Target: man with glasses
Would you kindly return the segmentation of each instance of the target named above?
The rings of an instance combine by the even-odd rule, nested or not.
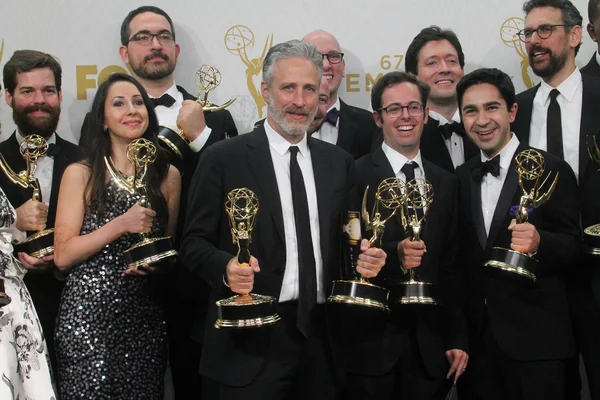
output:
[[[183,173],[180,212],[176,241],[180,240],[187,209],[187,195],[192,177],[201,154],[206,147],[228,137],[237,136],[237,130],[231,114],[226,110],[204,113],[200,104],[196,102],[197,98],[175,83],[173,75],[180,52],[172,20],[166,12],[155,6],[142,6],[130,12],[125,18],[121,26],[121,45],[119,53],[123,61],[130,66],[135,78],[144,86],[154,103],[159,123],[176,131],[182,130],[190,145],[192,155],[181,160],[175,153],[171,153],[171,162]],[[200,393],[200,377],[198,373],[202,337],[191,339],[193,316],[206,314],[209,288],[204,283],[195,277],[178,262],[170,276],[163,280],[161,290],[165,296],[169,343],[169,358],[176,398],[186,399],[189,393]],[[86,147],[86,122],[83,123],[80,145]]]
[[[589,0],[588,5],[588,15],[589,21],[587,28],[588,33],[592,40],[597,43],[598,49],[600,49],[599,38],[600,40],[600,0]],[[596,51],[586,66],[580,69],[582,73],[598,77],[600,77],[600,55],[599,51]]]
[[[517,96],[518,112],[512,128],[521,142],[546,151],[564,160],[570,165],[579,181],[580,207],[583,225],[588,226],[599,222],[600,209],[597,203],[600,176],[595,165],[590,161],[586,147],[586,136],[596,134],[600,125],[600,81],[595,77],[579,72],[574,60],[581,44],[583,19],[576,7],[569,0],[530,0],[524,4],[523,9],[526,14],[525,27],[519,34],[519,38],[525,43],[531,67],[536,75],[542,78],[541,83]],[[573,260],[574,278],[570,295],[573,327],[578,346],[583,355],[591,390],[600,398],[600,361],[600,276],[595,272],[597,267],[588,268],[583,260]],[[570,372],[577,373],[577,360],[573,360]]]
[[[426,179],[433,187],[434,199],[428,210],[419,241],[412,241],[397,218],[390,219],[384,228],[382,248],[388,256],[385,267],[371,282],[391,289],[390,304],[393,308],[386,322],[384,332],[375,332],[348,349],[346,366],[348,374],[342,399],[441,399],[466,368],[468,360],[465,320],[455,302],[459,295],[453,292],[455,272],[458,247],[458,208],[457,204],[458,182],[455,176],[422,157],[419,145],[424,126],[427,122],[429,110],[427,106],[429,87],[408,73],[395,71],[384,75],[372,89],[372,103],[374,119],[383,132],[384,141],[380,147],[356,162],[359,192],[364,191],[365,187],[376,188],[383,179],[395,177],[405,182],[418,178]],[[408,280],[407,270],[415,268],[420,278],[436,286],[437,300],[446,307],[405,305],[394,304],[401,294],[402,283]],[[371,189],[368,210],[373,208],[373,189]]]
[[[378,132],[370,112],[347,104],[340,99],[338,93],[345,74],[345,64],[344,55],[336,38],[328,32],[317,30],[306,35],[302,41],[315,45],[323,57],[323,75],[328,82],[330,92],[327,116],[322,125],[312,136],[330,143],[338,145],[350,153],[356,159],[370,152],[374,140]]]
[[[451,172],[466,161],[477,154],[477,148],[466,136],[461,120],[456,97],[456,86],[459,80],[463,77],[465,60],[461,45],[455,33],[436,26],[430,26],[422,30],[411,42],[406,52],[405,63],[406,71],[414,75],[421,81],[429,85],[431,91],[428,99],[429,119],[424,129],[421,141],[421,149],[423,156],[437,165]]]

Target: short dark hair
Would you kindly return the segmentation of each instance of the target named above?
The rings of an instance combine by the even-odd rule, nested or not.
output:
[[[567,0],[527,0],[523,6],[523,10],[526,16],[535,8],[548,7],[556,8],[561,10],[562,15],[566,30],[570,31],[573,26],[582,26],[583,22],[583,19],[579,11],[571,1]],[[575,49],[575,56],[578,53],[581,46],[581,41]]]
[[[456,35],[451,29],[443,29],[438,26],[432,25],[432,26],[422,29],[418,35],[414,37],[407,50],[405,56],[405,70],[410,73],[417,75],[418,73],[418,58],[421,50],[428,42],[435,41],[447,40],[455,49],[458,55],[460,67],[464,69],[465,59],[461,44]]]
[[[588,15],[589,21],[592,25],[598,16],[598,10],[600,7],[600,0],[589,0],[588,5]]]
[[[50,68],[54,75],[55,85],[58,91],[61,91],[62,77],[62,67],[56,58],[49,54],[33,50],[17,50],[4,66],[3,73],[3,81],[6,89],[12,96],[17,85],[17,75],[20,73],[42,68]]]
[[[456,89],[459,108],[461,110],[463,101],[463,97],[468,88],[477,85],[486,83],[496,87],[505,101],[506,101],[507,109],[509,109],[515,104],[516,100],[515,88],[511,79],[507,74],[500,70],[495,68],[480,68],[464,76],[459,82]]]
[[[382,97],[385,89],[401,83],[406,82],[416,85],[420,92],[422,104],[426,106],[430,90],[428,85],[420,81],[413,75],[405,72],[397,71],[392,71],[380,78],[372,89],[371,94],[371,103],[373,111],[380,112],[382,105]]]
[[[148,12],[157,14],[162,16],[166,18],[169,23],[174,40],[175,38],[175,30],[174,25],[171,19],[167,13],[163,10],[155,6],[141,6],[128,14],[123,21],[121,27],[121,43],[123,46],[127,46],[131,34],[130,23],[137,15]]]

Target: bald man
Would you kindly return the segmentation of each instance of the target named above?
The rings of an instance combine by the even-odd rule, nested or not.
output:
[[[331,143],[343,148],[356,159],[370,153],[374,138],[379,134],[371,113],[366,110],[348,105],[340,99],[338,94],[340,86],[345,75],[345,64],[344,55],[336,38],[331,34],[325,31],[317,30],[306,35],[302,41],[315,45],[323,57],[323,76],[327,81],[329,89],[329,97],[327,107],[328,116],[321,126],[311,136]]]

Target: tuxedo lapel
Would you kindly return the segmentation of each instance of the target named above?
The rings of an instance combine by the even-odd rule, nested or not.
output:
[[[55,133],[57,152],[54,157],[54,162],[52,174],[52,185],[50,194],[41,194],[44,196],[50,196],[49,198],[50,208],[49,206],[48,220],[52,227],[54,223],[59,192],[62,175],[65,170],[69,165],[77,160],[77,154],[70,154],[66,149],[66,142]]]
[[[486,235],[485,225],[482,208],[481,187],[481,183],[475,182],[475,181],[470,173],[469,180],[470,188],[471,216],[478,239],[482,249],[486,249],[487,233]],[[481,162],[478,160],[474,163],[473,168],[474,168]]]
[[[435,193],[439,190],[440,186],[440,176],[434,172],[429,161],[423,159],[423,168],[425,175],[426,181],[430,183],[433,187],[433,201],[428,210],[424,222],[422,232],[422,240],[427,243],[430,235],[430,232],[435,229],[434,225],[431,229],[427,229],[428,224],[425,222],[428,220],[436,221],[439,220],[437,216],[437,211],[439,208],[439,204],[435,200]]]
[[[531,119],[533,108],[533,102],[536,94],[541,84],[537,84],[533,89],[530,89],[518,95],[517,99],[518,105],[518,109],[515,121],[511,126],[511,130],[516,134],[520,142],[525,144],[529,144]]]
[[[514,155],[509,167],[505,181],[502,188],[498,202],[496,206],[489,233],[487,243],[488,248],[494,243],[501,229],[506,229],[509,227],[504,223],[512,205],[516,192],[519,187],[519,182],[517,174],[514,167]],[[515,154],[516,156],[523,148],[520,145]]]
[[[587,148],[587,136],[592,136],[598,133],[600,117],[600,85],[596,85],[597,79],[591,78],[582,73],[583,92],[582,97],[582,106],[580,130],[579,139],[580,143],[579,150],[579,175],[583,176],[584,172],[589,160],[589,156]]]
[[[373,164],[378,182],[380,182],[388,178],[396,176],[395,171],[393,171],[392,167],[384,153],[382,148],[378,147],[372,154],[372,158]],[[378,188],[370,188],[370,190],[375,190]]]
[[[429,117],[428,121],[425,126],[421,140],[420,146],[423,157],[433,162],[442,168],[450,172],[454,172],[454,166],[449,152],[447,148],[443,137],[438,129],[439,125],[439,121],[433,118]]]
[[[357,125],[354,120],[353,115],[350,109],[347,104],[340,99],[340,113],[338,127],[338,137],[336,145],[340,147],[349,152],[351,151],[352,143],[352,139],[355,135],[355,130],[357,129]]]
[[[264,128],[262,126],[247,135],[253,135],[249,137],[247,143],[251,150],[248,155],[247,164],[252,171],[264,196],[259,198],[259,203],[263,203],[267,206],[259,208],[263,210],[269,210],[282,243],[285,243],[282,209],[278,187],[271,155],[267,138]]]
[[[463,138],[464,150],[465,162],[474,157],[478,155],[479,155],[479,150],[469,137],[465,134]]]

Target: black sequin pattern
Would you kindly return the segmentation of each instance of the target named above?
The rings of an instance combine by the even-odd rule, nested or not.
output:
[[[55,338],[59,362],[60,398],[64,400],[75,399],[162,399],[164,395],[164,376],[166,365],[166,326],[161,305],[151,288],[147,277],[121,276],[126,267],[122,252],[141,239],[138,234],[125,234],[84,262],[73,267],[68,278],[62,295]],[[108,202],[101,220],[92,208],[86,211],[81,231],[82,235],[92,232],[127,211],[139,198],[122,191],[111,181],[107,184]],[[156,222],[151,235],[158,236],[161,230]]]

